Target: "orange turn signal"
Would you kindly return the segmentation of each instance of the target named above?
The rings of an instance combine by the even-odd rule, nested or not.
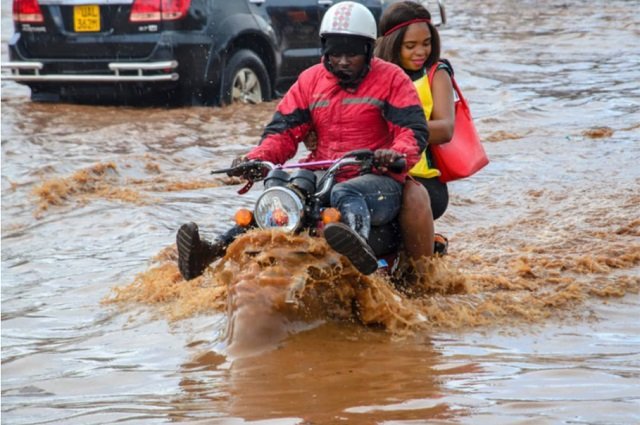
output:
[[[253,219],[253,215],[251,211],[247,209],[243,208],[238,210],[237,210],[234,216],[234,219],[237,225],[241,227],[247,227],[252,223]]]
[[[330,223],[339,222],[341,218],[341,214],[340,213],[337,209],[333,208],[328,208],[324,210],[323,210],[321,214],[322,221],[325,225]]]

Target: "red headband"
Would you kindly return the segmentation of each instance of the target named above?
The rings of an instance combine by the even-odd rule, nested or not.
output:
[[[386,36],[406,26],[410,25],[414,23],[419,23],[423,22],[427,23],[431,23],[431,20],[426,18],[418,18],[410,20],[409,20],[399,24],[393,27],[384,33],[383,36]]]

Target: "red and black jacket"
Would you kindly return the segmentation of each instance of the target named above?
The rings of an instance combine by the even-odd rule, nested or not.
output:
[[[411,79],[398,66],[373,57],[369,71],[361,83],[354,89],[345,90],[338,85],[338,79],[320,63],[304,71],[279,104],[272,120],[265,129],[261,143],[246,156],[250,159],[259,159],[281,164],[292,158],[296,154],[299,144],[311,129],[316,131],[318,138],[317,147],[304,161],[312,161],[336,159],[355,149],[390,149],[406,155],[407,171],[419,160],[421,152],[426,148],[428,136],[427,124],[422,107]],[[391,176],[403,183],[406,173]]]

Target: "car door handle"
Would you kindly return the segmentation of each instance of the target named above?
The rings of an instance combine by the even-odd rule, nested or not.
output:
[[[333,4],[333,0],[318,0],[318,4],[324,6],[331,6]]]
[[[264,4],[266,0],[250,0],[250,3],[258,5],[260,5]]]

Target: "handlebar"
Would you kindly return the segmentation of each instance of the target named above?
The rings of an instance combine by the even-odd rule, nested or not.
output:
[[[267,161],[251,160],[239,164],[235,166],[221,169],[212,170],[210,174],[226,174],[231,177],[235,176],[242,177],[250,181],[258,181],[263,179],[269,171],[278,168],[306,168],[313,165],[317,166],[320,162],[312,163],[299,163],[280,166]],[[326,171],[325,176],[333,176],[343,167],[349,165],[359,165],[364,172],[370,172],[371,166],[380,167],[380,165],[376,164],[374,151],[367,149],[362,149],[349,152],[339,159],[334,161],[321,161],[323,165],[330,165]],[[403,156],[385,167],[393,173],[399,173],[405,170],[406,166],[406,160]]]
[[[348,153],[342,158],[352,157],[359,161],[365,163],[370,160],[373,166],[380,167],[380,164],[377,164],[374,158],[375,152],[368,149],[360,149]],[[402,156],[386,166],[388,170],[394,173],[400,173],[405,170],[406,166],[406,159]]]
[[[406,160],[403,156],[402,158],[399,158],[387,166],[388,170],[394,173],[400,173],[404,171],[406,167]]]
[[[239,177],[244,177],[249,180],[260,180],[271,170],[276,168],[275,164],[265,161],[251,160],[239,164],[239,165],[227,168],[212,170],[209,174],[226,174],[230,177],[236,176]]]

